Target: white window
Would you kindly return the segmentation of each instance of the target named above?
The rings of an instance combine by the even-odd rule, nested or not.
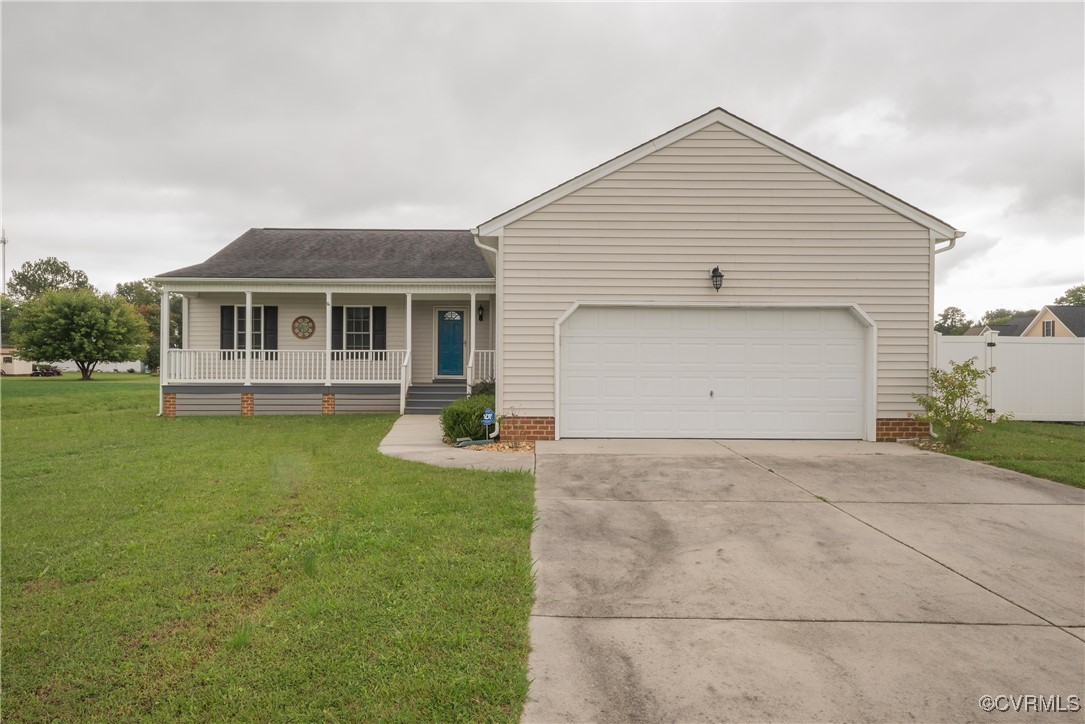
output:
[[[1055,337],[1054,324],[1054,320],[1043,321],[1043,337]]]
[[[371,307],[346,306],[343,311],[344,315],[343,325],[344,335],[344,350],[370,350],[372,346],[372,316]]]
[[[252,305],[253,322],[252,335],[252,350],[263,350],[263,305]],[[245,317],[246,309],[245,305],[237,305],[234,310],[236,349],[242,350],[246,349],[245,341],[246,331],[246,321]]]

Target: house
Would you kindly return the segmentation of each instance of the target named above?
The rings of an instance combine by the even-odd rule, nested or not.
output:
[[[1020,335],[1025,337],[1085,337],[1085,306],[1065,305],[1048,305],[1043,308],[1030,322]]]
[[[429,410],[478,381],[494,378],[503,438],[592,437],[894,439],[927,433],[909,414],[918,411],[912,395],[926,390],[928,370],[934,363],[931,326],[935,254],[952,248],[963,231],[722,109],[714,109],[467,231],[252,229],[204,263],[157,276],[163,295],[181,294],[185,319],[182,349],[162,350],[162,414],[243,414]]]
[[[1004,337],[1015,337],[1020,336],[1031,323],[1035,319],[1035,315],[1029,314],[1011,318],[1007,323],[990,325],[984,324],[974,326],[965,332],[963,336],[981,336],[989,332],[995,332]]]
[[[4,347],[0,349],[0,374],[6,375],[30,375],[33,370],[33,363],[19,358],[15,349],[10,347]]]

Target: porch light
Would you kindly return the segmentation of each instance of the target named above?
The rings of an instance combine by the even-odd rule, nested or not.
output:
[[[477,318],[480,322],[484,321],[484,307],[481,305],[479,305],[477,311]]]
[[[719,266],[717,264],[711,271],[710,275],[713,288],[718,292],[721,288],[724,275],[720,270]]]

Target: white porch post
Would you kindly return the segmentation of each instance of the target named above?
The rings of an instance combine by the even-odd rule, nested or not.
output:
[[[411,292],[406,292],[405,297],[406,310],[405,315],[406,349],[406,364],[402,370],[400,414],[404,414],[405,410],[406,396],[406,391],[413,376],[413,361],[411,357],[412,348],[413,324],[413,296]]]
[[[160,295],[160,392],[159,396],[160,402],[159,416],[163,414],[163,388],[169,381],[169,361],[168,357],[169,345],[169,292],[163,288]]]
[[[244,383],[246,386],[251,385],[252,373],[252,311],[252,291],[245,291],[245,336],[244,340],[245,346],[245,362]]]
[[[468,394],[470,394],[472,387],[474,375],[474,364],[476,344],[476,329],[477,325],[476,306],[476,294],[473,290],[470,294],[470,303],[468,312],[470,319],[470,341],[467,366],[466,370],[467,374],[466,385]]]
[[[183,349],[188,349],[190,345],[189,340],[189,297],[186,295],[182,295],[182,318],[181,322],[182,326],[182,340],[181,344]]]
[[[332,292],[325,292],[326,302],[325,335],[326,340],[325,349],[325,386],[331,386],[331,369],[332,347]]]

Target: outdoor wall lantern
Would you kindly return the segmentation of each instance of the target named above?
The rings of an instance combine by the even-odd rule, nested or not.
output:
[[[477,318],[480,322],[484,321],[484,307],[481,305],[479,305],[477,311]]]
[[[713,288],[718,292],[720,290],[724,276],[717,264],[711,271],[710,275]]]

